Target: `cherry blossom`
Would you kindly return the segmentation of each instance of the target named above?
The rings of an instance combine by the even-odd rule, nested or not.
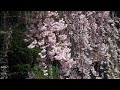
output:
[[[118,21],[110,17],[110,12],[108,11],[73,11],[67,16],[66,12],[61,18],[57,11],[46,11],[46,15],[41,25],[40,20],[39,23],[36,28],[33,24],[31,24],[31,28],[29,30],[32,35],[28,35],[28,39],[32,39],[33,42],[29,45],[28,44],[28,48],[35,48],[37,45],[41,50],[38,55],[39,55],[43,66],[45,71],[47,67],[47,57],[51,57],[50,58],[51,61],[55,60],[59,62],[61,67],[60,72],[62,76],[58,76],[63,79],[64,78],[66,79],[71,78],[78,78],[88,79],[92,78],[90,75],[90,71],[96,78],[97,79],[101,79],[105,77],[104,73],[107,72],[107,78],[116,78],[120,75],[118,69],[116,68],[120,65],[116,63],[120,60],[120,52],[118,43],[119,41],[119,31],[120,30],[115,27],[115,22],[119,22]],[[75,68],[78,68],[79,72],[83,72],[84,76],[76,75],[77,71],[71,70]],[[102,70],[103,72],[99,71],[96,71],[95,66],[96,65],[100,66],[99,70]],[[33,36],[37,37],[37,39],[33,37]],[[48,74],[43,73],[47,76]],[[67,78],[66,78],[63,76],[67,76]],[[106,67],[108,68],[106,70],[105,66]],[[44,59],[43,61],[42,63],[42,59]],[[58,20],[54,19],[57,18]],[[117,73],[117,75],[114,74]],[[74,71],[75,73],[72,72]]]

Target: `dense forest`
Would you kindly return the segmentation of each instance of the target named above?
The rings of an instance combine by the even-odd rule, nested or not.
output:
[[[3,79],[119,79],[120,77],[120,18],[120,11],[1,11],[0,14],[0,78]]]

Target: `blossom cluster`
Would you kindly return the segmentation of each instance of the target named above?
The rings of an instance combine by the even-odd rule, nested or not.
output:
[[[57,21],[54,20],[55,17],[57,18],[58,17],[58,13],[56,12],[48,12],[48,14],[45,19],[43,23],[43,26],[40,26],[40,24],[37,25],[38,31],[40,32],[38,36],[37,34],[37,38],[39,38],[38,42],[35,38],[33,41],[28,47],[29,48],[35,48],[35,46],[39,46],[41,50],[41,53],[40,51],[39,55],[42,61],[45,61],[48,55],[49,56],[50,56],[51,61],[56,60],[58,60],[60,63],[64,71],[66,67],[67,68],[65,73],[67,72],[66,76],[67,75],[69,75],[69,71],[68,69],[72,67],[74,61],[73,60],[71,57],[71,52],[70,54],[71,49],[67,47],[71,45],[69,41],[67,39],[67,35],[63,34],[60,34],[60,31],[66,30],[64,29],[68,26],[67,25],[63,19],[64,18],[62,18]],[[44,64],[45,67],[47,65],[43,62],[41,62]],[[47,74],[46,74],[44,75],[49,75]],[[54,17],[52,17],[53,15]]]
[[[73,59],[75,59],[77,63],[77,66],[82,73],[84,73],[84,74],[83,78],[90,79],[93,75],[96,79],[111,78],[119,78],[119,69],[118,71],[119,65],[118,61],[119,52],[118,54],[119,47],[118,42],[117,44],[119,37],[119,29],[116,28],[115,23],[116,22],[113,17],[112,19],[110,16],[110,12],[108,11],[90,11],[84,12],[86,11],[82,11],[80,12],[72,12],[71,14],[71,18],[67,18],[70,20],[71,20],[73,26],[75,26],[71,28],[76,32],[73,36],[75,43],[76,41],[73,52],[77,54],[77,57]],[[74,77],[73,74],[72,76]],[[72,44],[74,44],[73,42]],[[78,49],[79,47],[79,51]],[[99,72],[98,70],[99,68]]]
[[[110,16],[110,12],[108,11],[72,11],[68,13],[68,11],[64,12],[62,18],[60,18],[60,14],[56,11],[52,12],[53,11],[48,11],[43,22],[39,20],[39,24],[38,22],[37,25],[31,25],[30,31],[32,35],[28,35],[28,36],[32,41],[28,48],[33,48],[38,47],[42,50],[39,52],[40,60],[40,67],[44,65],[43,71],[44,69],[45,71],[48,66],[47,61],[48,56],[51,61],[56,60],[60,63],[62,67],[60,68],[59,69],[61,74],[60,78],[72,79],[77,78],[89,79],[93,78],[97,79],[112,78],[119,78],[120,74],[119,70],[120,62],[120,51],[119,42],[120,44],[119,36],[120,38],[119,30],[116,26],[116,23],[119,23],[119,20],[115,18]]]

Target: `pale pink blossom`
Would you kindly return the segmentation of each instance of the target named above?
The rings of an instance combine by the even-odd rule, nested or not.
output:
[[[40,30],[45,31],[43,30],[47,30],[47,28],[48,27],[44,26],[43,27],[42,26]]]
[[[58,36],[60,40],[66,40],[67,39],[67,35],[60,35]]]
[[[45,41],[43,40],[39,41],[38,40],[38,45],[41,46],[45,44]]]
[[[46,49],[44,49],[40,52],[42,53],[46,52]]]
[[[32,48],[30,49],[35,48],[35,45],[31,44],[27,47],[30,48]]]

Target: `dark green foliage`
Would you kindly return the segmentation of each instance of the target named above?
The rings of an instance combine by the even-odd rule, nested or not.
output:
[[[56,66],[52,66],[53,72],[53,79],[56,79]]]
[[[23,35],[25,34],[23,34],[25,30],[25,25],[22,23],[21,23],[17,25],[12,28],[12,37],[10,41],[11,43],[8,54],[9,68],[9,77],[7,78],[12,79],[25,79],[27,76],[28,71],[32,70],[31,69],[37,61],[36,62],[37,55],[39,50],[37,49],[29,49],[28,50],[27,45],[24,41],[24,37]]]
[[[13,69],[13,71],[8,74],[9,79],[25,79],[26,75],[27,77],[27,72],[31,70],[31,66],[28,64],[17,64],[17,65],[12,67]]]
[[[52,75],[53,73],[53,79],[56,79],[57,78],[56,74],[57,76],[56,72],[57,74],[56,69],[56,61],[53,61],[52,70],[53,70]]]

